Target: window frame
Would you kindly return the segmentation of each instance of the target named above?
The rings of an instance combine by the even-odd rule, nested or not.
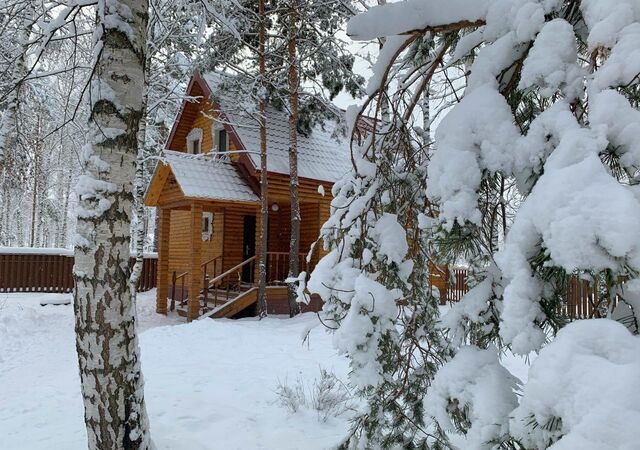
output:
[[[186,139],[187,153],[197,155],[202,153],[202,144],[203,130],[200,128],[193,128],[188,134]],[[197,144],[197,152],[195,151]]]

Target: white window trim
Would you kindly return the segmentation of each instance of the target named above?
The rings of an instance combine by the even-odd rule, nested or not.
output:
[[[212,125],[211,129],[212,135],[212,139],[214,143],[214,152],[219,152],[220,148],[218,138],[219,134],[218,132],[225,129],[224,125],[220,122],[216,122]],[[229,149],[229,133],[227,133],[227,152]]]
[[[189,133],[187,136],[186,140],[187,148],[187,153],[192,153],[192,144],[195,140],[200,142],[200,153],[202,153],[202,146],[203,130],[200,128],[193,128]]]

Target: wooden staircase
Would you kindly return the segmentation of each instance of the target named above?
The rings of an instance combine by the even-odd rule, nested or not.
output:
[[[199,294],[199,302],[201,315],[200,318],[205,316],[214,318],[223,317],[231,317],[252,304],[250,302],[235,312],[239,304],[236,300],[247,297],[244,295],[255,288],[251,283],[242,283],[228,289],[209,287],[206,291],[206,297],[204,288]],[[177,305],[176,311],[180,316],[187,317],[187,313],[188,297]],[[221,315],[218,311],[213,317],[210,313],[219,310],[226,313]],[[229,309],[229,304],[234,302],[235,308]]]
[[[232,317],[257,302],[258,297],[257,293],[259,289],[256,287],[251,287],[250,289],[241,293],[234,298],[229,300],[205,313],[199,317],[199,319],[210,318],[216,319],[214,318]]]
[[[223,256],[220,255],[200,265],[203,276],[202,288],[198,295],[198,316],[190,319],[232,317],[236,315],[257,302],[257,284],[250,282],[242,281],[242,273],[255,274],[257,259],[255,255],[219,275],[224,265]],[[267,273],[267,289],[272,295],[280,296],[279,290],[283,289],[288,270],[288,252],[268,252],[266,265]],[[181,317],[188,317],[189,305],[189,298],[184,296],[186,281],[189,271],[178,275],[174,272],[172,280],[170,311],[176,311]],[[304,270],[308,270],[308,264],[304,254],[300,254],[300,259],[303,263]],[[213,267],[212,273],[207,269]]]
[[[256,256],[253,256],[221,274],[209,279],[205,266],[203,287],[198,295],[198,304],[199,318],[208,317],[214,318],[227,317],[232,317],[253,304],[257,301],[257,289],[253,283],[242,281],[243,268],[248,265],[250,274],[254,273]],[[177,303],[173,300],[171,306],[181,317],[188,317],[189,296],[181,299]],[[184,279],[188,272],[174,278],[173,282],[175,287],[178,279]]]

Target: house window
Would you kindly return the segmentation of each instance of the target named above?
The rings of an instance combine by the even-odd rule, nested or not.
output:
[[[200,139],[195,139],[191,141],[191,146],[190,153],[195,154],[199,154],[201,151]]]
[[[187,152],[191,154],[198,154],[202,153],[201,142],[202,144],[202,129],[198,128],[193,128],[187,137]]]
[[[214,230],[213,229],[214,214],[209,212],[204,212],[202,216],[202,241],[208,241],[210,240]]]
[[[217,138],[218,144],[218,151],[221,152],[227,152],[228,150],[228,138],[227,131],[224,129],[219,129]]]

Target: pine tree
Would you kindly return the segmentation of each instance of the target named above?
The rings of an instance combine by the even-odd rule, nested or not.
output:
[[[287,51],[289,107],[289,178],[291,221],[288,278],[297,278],[299,270],[300,228],[301,219],[299,195],[298,160],[299,88],[300,89],[298,69],[297,50],[298,42],[297,38],[300,6],[297,0],[293,0],[289,2],[287,13]],[[288,289],[289,308],[291,318],[301,312],[297,301],[296,286],[290,282]]]
[[[351,380],[359,389],[358,393],[368,404],[356,418],[351,433],[342,448],[445,448],[447,435],[427,419],[423,402],[424,394],[438,369],[452,354],[441,330],[437,328],[439,298],[430,288],[429,273],[433,256],[433,242],[425,214],[431,207],[426,196],[426,172],[431,142],[423,138],[413,113],[419,102],[408,105],[389,101],[394,88],[390,81],[395,75],[406,81],[411,75],[414,59],[406,57],[382,77],[371,82],[367,89],[368,99],[360,109],[352,107],[347,113],[351,118],[353,171],[333,187],[332,217],[323,227],[323,240],[330,253],[320,261],[307,286],[310,291],[319,293],[325,302],[322,317],[327,326],[335,330],[337,347],[349,357],[351,365]],[[424,58],[433,64],[432,43],[428,43]],[[433,72],[426,71],[417,83],[427,83]]]
[[[298,134],[311,134],[315,125],[321,124],[326,120],[340,120],[342,115],[330,101],[343,90],[355,97],[361,93],[362,77],[353,73],[354,57],[347,51],[345,42],[336,35],[355,10],[353,2],[325,2],[313,0],[288,0],[274,3],[274,29],[279,31],[274,34],[286,37],[282,44],[276,43],[271,59],[271,70],[282,70],[286,75],[287,85],[272,84],[271,100],[276,106],[286,108],[289,114],[289,157],[291,224],[288,279],[295,280],[299,279],[300,263],[300,231],[301,217],[298,190]],[[296,315],[300,310],[297,300],[297,285],[290,281],[288,290],[290,315]]]
[[[637,135],[628,134],[638,123],[638,71],[631,61],[637,48],[640,17],[629,2],[612,2],[606,7],[594,1],[521,2],[501,1],[469,2],[457,9],[436,1],[394,3],[372,9],[350,22],[349,33],[359,39],[386,38],[374,75],[375,87],[390,77],[399,88],[391,95],[392,121],[404,115],[429,88],[433,102],[440,102],[432,116],[445,115],[435,131],[434,149],[428,165],[426,194],[434,211],[424,211],[423,230],[433,233],[433,249],[438,262],[465,259],[473,271],[472,288],[433,329],[444,331],[451,351],[427,388],[418,393],[425,408],[422,419],[432,424],[428,428],[410,424],[415,433],[456,429],[470,448],[546,448],[578,431],[574,414],[541,394],[541,372],[547,381],[557,366],[542,366],[535,373],[538,390],[528,391],[526,385],[518,407],[518,383],[500,363],[500,351],[513,351],[524,355],[547,346],[547,355],[559,351],[553,336],[563,327],[563,345],[589,329],[608,330],[623,342],[620,326],[598,322],[567,325],[563,310],[569,274],[600,284],[605,301],[596,307],[596,315],[627,308],[624,322],[632,332],[637,332],[639,250],[638,246]],[[359,336],[372,336],[366,329],[351,336],[352,361],[361,364],[373,360],[366,347],[355,346]],[[574,344],[605,359],[617,357],[585,341]],[[421,42],[435,42],[426,61],[417,58]],[[341,323],[336,333],[342,333],[354,303],[348,309],[335,312]],[[425,445],[436,449],[447,442],[427,441]],[[566,393],[562,405],[579,402]],[[374,422],[374,431],[384,434],[385,426]],[[392,358],[393,353],[382,350],[378,359]],[[367,233],[362,240],[376,240],[375,234]],[[402,404],[401,412],[410,415],[411,408]],[[334,271],[328,281],[342,280]],[[330,301],[328,311],[332,312],[338,302]]]
[[[258,1],[244,0],[206,4],[207,19],[213,31],[209,35],[205,44],[206,51],[199,57],[199,65],[207,71],[214,72],[218,75],[218,83],[213,94],[216,100],[225,100],[229,98],[240,98],[248,100],[239,104],[230,105],[227,101],[226,106],[244,119],[255,123],[259,129],[260,141],[260,205],[258,267],[258,308],[260,317],[266,317],[267,313],[266,291],[268,227],[268,181],[267,161],[268,157],[267,136],[268,119],[266,114],[271,81],[275,75],[267,68],[270,55],[271,37],[269,31],[272,22],[269,16],[272,5],[262,0]]]

